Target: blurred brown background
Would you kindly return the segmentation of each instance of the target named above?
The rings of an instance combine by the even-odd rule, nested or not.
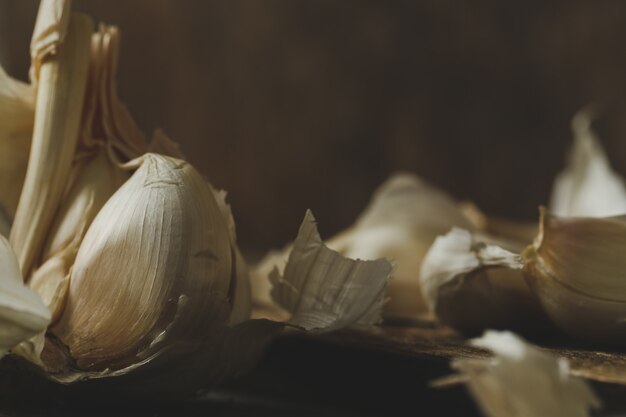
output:
[[[278,0],[76,0],[73,7],[91,14],[97,20],[120,26],[123,37],[119,74],[119,92],[146,133],[159,126],[180,143],[189,160],[219,187],[228,189],[237,221],[240,242],[247,253],[259,253],[293,239],[306,208],[313,209],[325,237],[350,224],[368,201],[371,191],[393,171],[409,169],[459,197],[473,200],[488,213],[526,219],[535,218],[537,204],[546,202],[554,174],[562,167],[565,151],[570,142],[569,121],[576,110],[593,101],[604,108],[597,127],[617,169],[626,174],[626,1],[558,1],[440,0],[386,1]],[[38,2],[32,1],[0,0],[0,60],[10,73],[25,80],[28,64],[28,44]]]

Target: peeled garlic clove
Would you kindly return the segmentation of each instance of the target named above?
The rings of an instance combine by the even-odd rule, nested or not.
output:
[[[626,279],[626,259],[623,254],[626,243],[626,222],[623,217],[595,218],[561,218],[541,209],[540,232],[534,243],[524,251],[525,265],[524,271],[533,290],[540,300],[546,312],[559,328],[576,337],[591,341],[622,343],[626,342],[626,295],[625,287]]]
[[[468,231],[455,228],[446,235],[437,238],[423,261],[420,276],[424,297],[431,311],[441,322],[467,334],[476,334],[488,328],[503,329],[508,328],[524,331],[542,329],[546,321],[539,305],[529,289],[521,270],[523,265],[521,257],[497,246],[479,241]]]
[[[38,295],[24,286],[16,257],[8,242],[4,237],[0,236],[0,356],[6,354],[8,350],[44,330],[50,321],[50,312],[42,302]]]
[[[605,217],[626,213],[626,188],[623,178],[611,168],[609,160],[599,140],[591,128],[593,113],[591,107],[577,113],[572,122],[572,128],[574,135],[574,143],[569,156],[569,161],[566,169],[557,176],[553,188],[549,209],[556,215],[566,216]]]
[[[107,202],[91,224],[80,247],[72,270],[67,304],[59,323],[51,330],[69,349],[71,355],[80,368],[90,370],[121,369],[168,350],[173,340],[182,345],[197,346],[210,341],[216,326],[225,324],[228,317],[228,301],[231,290],[233,258],[227,225],[214,198],[212,191],[198,173],[184,161],[148,153],[137,162],[139,166],[136,172]]]
[[[26,171],[29,154],[34,118],[34,105],[35,91],[31,86],[11,78],[0,65],[0,159],[0,226],[0,234],[7,236],[16,210]]]
[[[569,362],[564,358],[554,356],[529,344],[511,332],[502,332],[488,331],[482,337],[471,341],[472,345],[492,351],[495,356],[485,359],[459,359],[454,361],[452,366],[461,372],[465,378],[467,387],[484,414],[489,417],[589,417],[590,411],[600,409],[601,402],[587,383],[570,375]]]

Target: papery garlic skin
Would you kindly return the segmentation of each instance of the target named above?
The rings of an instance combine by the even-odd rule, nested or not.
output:
[[[289,323],[307,330],[321,330],[328,331],[352,325],[368,326],[379,323],[382,319],[381,313],[386,299],[387,282],[392,272],[392,265],[385,259],[367,260],[350,259],[331,249],[324,244],[317,230],[315,219],[310,211],[307,211],[283,272],[275,268],[270,276],[273,286],[271,294],[274,300],[282,307],[291,314]]]
[[[485,243],[477,236],[465,230],[454,228],[447,234],[436,239],[423,261],[420,273],[420,281],[425,300],[431,311],[441,322],[468,335],[478,334],[488,328],[501,329],[514,329],[520,331],[532,331],[543,330],[546,321],[540,306],[530,291],[521,271],[523,264],[520,256],[497,246]]]
[[[187,162],[154,154],[147,154],[136,162],[139,166],[133,175],[107,202],[91,224],[80,247],[72,271],[67,305],[58,325],[53,328],[53,333],[68,347],[73,358],[81,369],[95,370],[108,368],[119,369],[166,350],[174,334],[176,343],[189,345],[205,343],[211,338],[213,329],[228,319],[228,301],[233,279],[233,256],[228,228],[211,190],[199,174]]]
[[[29,155],[34,117],[34,107],[35,91],[31,86],[11,78],[0,65],[0,201],[0,234],[7,236],[16,210],[26,171]]]
[[[485,415],[491,417],[590,417],[590,411],[600,409],[601,402],[587,383],[570,375],[569,362],[564,358],[556,357],[529,344],[511,332],[502,332],[488,331],[482,337],[471,341],[472,345],[492,351],[495,356],[485,359],[458,359],[453,362],[453,367],[462,373],[470,392]]]
[[[10,242],[16,253],[23,273],[29,275],[36,262],[47,233],[62,199],[70,173],[79,134],[82,110],[85,97],[90,53],[90,37],[93,30],[93,22],[86,16],[74,13],[67,18],[69,22],[63,45],[54,53],[33,51],[36,56],[40,52],[46,58],[35,59],[36,69],[35,73],[38,81],[33,135],[26,174],[10,235]],[[47,33],[47,26],[43,26],[39,18],[47,15],[41,8],[36,27]],[[48,1],[44,4],[57,4],[59,2]]]
[[[0,356],[4,355],[8,350],[44,330],[50,321],[51,315],[49,311],[36,293],[24,286],[17,259],[7,240],[0,235]]]
[[[525,264],[524,271],[533,291],[538,297],[547,314],[558,327],[572,336],[588,341],[626,344],[626,258],[624,252],[626,245],[626,220],[622,217],[596,218],[564,218],[553,215],[546,210],[541,209],[540,232],[534,243],[524,251]]]

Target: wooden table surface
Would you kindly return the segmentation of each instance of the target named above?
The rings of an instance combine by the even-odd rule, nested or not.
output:
[[[315,335],[294,331],[286,332],[275,340],[255,369],[243,377],[200,395],[197,399],[184,401],[165,401],[159,398],[139,399],[113,397],[104,395],[94,398],[63,396],[52,398],[42,394],[44,388],[33,386],[33,396],[13,396],[4,388],[0,405],[0,416],[151,416],[315,416],[476,416],[480,415],[463,385],[445,377],[452,375],[449,360],[460,357],[484,357],[488,353],[467,345],[462,337],[451,330],[426,323],[415,323],[410,325],[388,325],[366,330],[348,330],[329,334]],[[626,414],[626,354],[574,346],[570,340],[557,339],[534,342],[570,359],[574,373],[589,378],[605,404],[602,416]],[[432,381],[444,381],[443,387],[433,387]]]

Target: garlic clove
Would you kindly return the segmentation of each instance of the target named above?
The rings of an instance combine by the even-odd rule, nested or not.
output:
[[[624,343],[626,326],[626,293],[623,286],[626,281],[626,261],[621,254],[626,246],[626,222],[623,217],[595,218],[563,218],[554,215],[541,208],[540,232],[534,243],[524,251],[525,265],[524,271],[533,290],[537,295],[546,312],[558,327],[576,337],[592,341]]]
[[[492,351],[495,356],[485,359],[459,359],[454,361],[452,366],[461,372],[465,379],[467,387],[484,414],[489,417],[546,417],[589,417],[591,411],[601,408],[601,402],[587,383],[580,379],[571,376],[567,358],[556,357],[529,344],[511,332],[503,332],[487,331],[482,337],[471,341],[472,345]]]
[[[91,224],[80,247],[72,270],[67,305],[58,325],[52,331],[68,348],[79,367],[90,370],[123,368],[168,347],[165,342],[170,340],[170,334],[176,334],[178,343],[191,345],[206,342],[216,324],[224,324],[227,316],[220,312],[227,305],[233,263],[228,228],[211,190],[197,172],[188,164],[182,161],[154,154],[148,154],[133,163],[137,165],[137,171],[107,202]]]
[[[446,235],[437,238],[424,259],[420,273],[420,278],[424,297],[431,311],[441,322],[467,334],[476,334],[488,328],[503,329],[513,329],[526,332],[544,329],[546,321],[540,306],[530,290],[521,271],[523,264],[520,256],[492,244],[488,244],[468,231],[455,228]]]
[[[20,343],[30,338],[45,329],[50,321],[51,316],[50,312],[42,302],[38,295],[24,286],[16,257],[8,242],[4,237],[0,236],[0,356],[6,354],[8,350],[15,347]]]
[[[591,127],[593,116],[593,108],[587,108],[576,114],[572,122],[572,128],[574,135],[574,144],[570,152],[568,165],[557,177],[554,184],[549,207],[555,215],[565,216],[606,217],[626,213],[626,187],[624,183],[624,179],[611,168],[609,160],[599,140]]]

